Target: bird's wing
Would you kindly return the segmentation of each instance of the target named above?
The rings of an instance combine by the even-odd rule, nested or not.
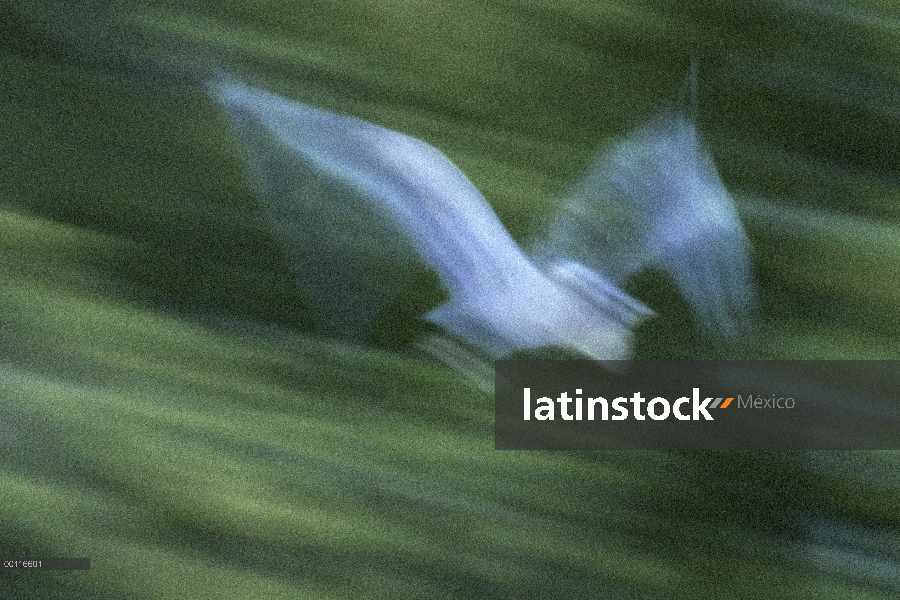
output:
[[[533,276],[535,270],[477,189],[444,154],[421,140],[348,116],[333,114],[223,77],[208,84],[211,94],[224,106],[232,120],[256,174],[272,225],[294,262],[302,283],[320,303],[324,332],[363,340],[371,321],[416,269],[426,266],[436,271],[456,305],[484,295],[485,289],[494,289]]]
[[[693,308],[702,327],[712,334],[722,337],[733,337],[749,328],[756,292],[752,263],[751,245],[741,223],[734,201],[722,182],[711,156],[699,137],[694,122],[677,115],[667,114],[645,134],[661,167],[655,174],[659,182],[656,186],[656,194],[650,196],[648,215],[652,235],[648,249],[653,265],[668,273]]]
[[[210,93],[223,105],[234,125],[264,203],[265,213],[276,235],[292,262],[299,282],[317,313],[317,324],[326,335],[365,342],[377,317],[424,264],[396,214],[374,198],[378,185],[385,185],[389,172],[379,179],[377,169],[361,160],[367,152],[357,139],[362,122],[289,100],[224,77],[209,84]]]
[[[209,85],[211,92],[227,109],[258,172],[275,230],[293,255],[303,281],[326,302],[325,308],[335,315],[330,333],[358,334],[372,317],[373,305],[396,293],[398,277],[418,261],[437,272],[450,297],[449,301],[426,317],[458,338],[497,358],[516,350],[549,345],[568,347],[595,357],[624,358],[629,352],[632,325],[650,313],[600,276],[568,264],[547,273],[522,252],[478,190],[447,157],[424,141],[350,117],[336,115],[224,78]],[[585,284],[597,288],[585,293]]]
[[[657,268],[667,273],[693,308],[703,329],[720,336],[733,336],[747,324],[755,295],[749,244],[733,202],[723,184],[709,154],[700,141],[693,121],[670,111],[640,127],[618,142],[602,149],[587,175],[573,186],[535,247],[539,256],[571,257],[610,277],[618,286],[645,269]]]

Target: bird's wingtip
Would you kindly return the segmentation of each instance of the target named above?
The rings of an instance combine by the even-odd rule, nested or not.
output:
[[[230,73],[221,68],[215,68],[205,83],[205,87],[208,94],[221,103],[226,104],[233,102],[238,94],[246,94],[249,87],[236,77]]]

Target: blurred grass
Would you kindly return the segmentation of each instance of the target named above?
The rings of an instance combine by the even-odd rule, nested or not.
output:
[[[447,369],[403,352],[352,347],[305,336],[309,315],[282,256],[262,221],[227,121],[198,88],[178,78],[219,66],[269,88],[420,136],[448,153],[479,186],[517,239],[527,236],[603,141],[622,133],[675,98],[691,57],[700,59],[700,121],[753,239],[762,300],[757,333],[735,349],[696,344],[698,333],[666,282],[636,285],[662,317],[640,333],[639,348],[667,347],[673,354],[762,358],[898,358],[900,239],[898,140],[896,14],[863,19],[862,9],[889,11],[889,5],[715,2],[405,2],[162,3],[101,2],[79,10],[60,3],[26,2],[1,8],[0,87],[0,549],[12,556],[90,556],[91,572],[0,573],[8,598],[477,597],[792,598],[891,598],[897,589],[823,571],[805,558],[803,521],[808,514],[897,531],[900,472],[896,453],[542,453],[493,451],[491,401]],[[386,330],[405,329],[422,296],[409,295]]]

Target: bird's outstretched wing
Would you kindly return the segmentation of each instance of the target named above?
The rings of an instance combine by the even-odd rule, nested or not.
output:
[[[371,201],[379,189],[390,185],[387,170],[379,178],[379,169],[370,162],[376,158],[366,144],[373,132],[366,123],[298,103],[224,77],[209,83],[210,93],[223,105],[233,123],[263,204],[264,211],[277,240],[281,243],[316,314],[315,323],[321,333],[364,343],[373,323],[398,289],[404,288],[422,263],[411,240],[404,233],[401,221],[384,203]]]
[[[571,260],[554,262],[541,269],[521,251],[477,189],[444,154],[421,140],[347,116],[338,115],[283,98],[224,77],[209,84],[210,92],[228,111],[261,183],[262,192],[275,232],[291,253],[302,282],[312,294],[321,298],[327,333],[359,339],[375,314],[419,262],[436,271],[449,295],[449,301],[425,317],[453,335],[497,358],[518,350],[552,345],[565,347],[597,358],[612,359],[628,357],[633,325],[651,312],[621,292],[604,277]]]
[[[755,296],[750,246],[734,205],[691,118],[671,110],[631,132],[625,139],[600,151],[588,174],[569,191],[560,209],[533,248],[540,260],[558,260],[560,256],[572,258],[610,277],[615,284],[623,287],[632,276],[646,269],[658,269],[668,274],[693,308],[702,327],[714,335],[732,337],[746,327]]]

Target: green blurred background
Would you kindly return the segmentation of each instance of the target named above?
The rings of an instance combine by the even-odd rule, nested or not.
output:
[[[140,3],[124,1],[70,4],[29,0],[0,6],[0,553],[10,557],[89,556],[90,572],[0,572],[3,598],[476,598],[895,598],[900,592],[900,460],[896,453],[594,453],[493,451],[493,402],[452,371],[418,356],[407,345],[421,329],[414,316],[441,298],[431,279],[398,293],[396,308],[369,349],[310,337],[311,311],[266,224],[228,120],[197,83],[218,67],[267,89],[419,136],[447,153],[479,187],[516,239],[529,235],[600,146],[666,107],[677,97],[692,58],[699,64],[699,122],[753,241],[761,302],[755,334],[725,348],[703,339],[671,284],[651,274],[631,287],[661,315],[638,332],[639,357],[899,358],[900,343],[900,13],[887,2],[731,2],[443,1]],[[825,522],[864,528],[873,540],[843,557],[815,535]]]

